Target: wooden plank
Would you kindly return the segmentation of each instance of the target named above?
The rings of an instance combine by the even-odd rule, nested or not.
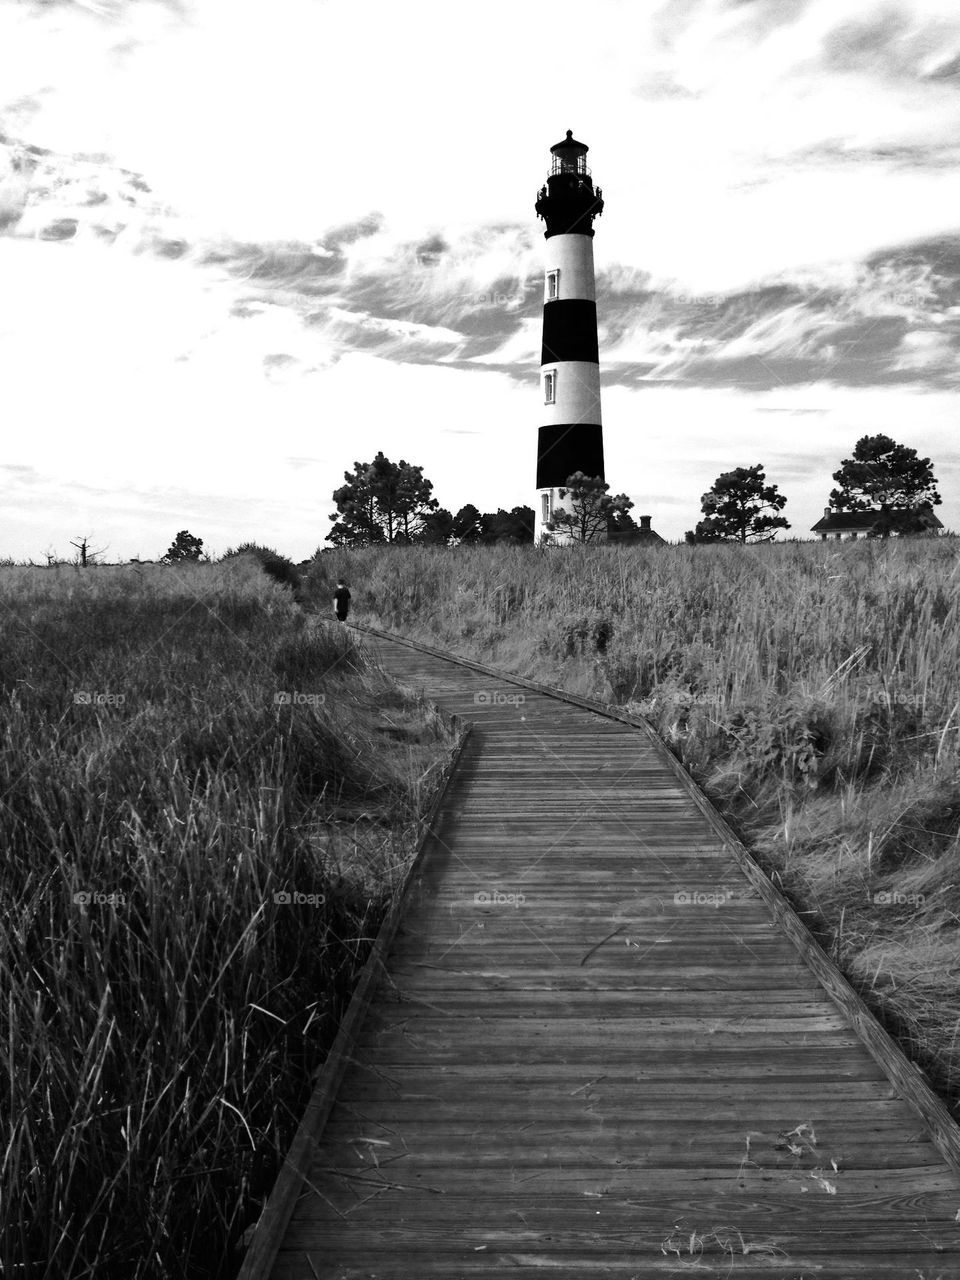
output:
[[[788,1043],[759,1056],[756,1049],[710,1043],[693,1052],[686,1046],[638,1046],[634,1049],[592,1045],[574,1054],[562,1046],[540,1048],[535,1056],[520,1046],[478,1044],[468,1060],[478,1080],[488,1074],[508,1073],[517,1069],[534,1069],[546,1078],[570,1070],[577,1078],[594,1078],[607,1070],[627,1078],[632,1071],[638,1079],[682,1078],[686,1077],[727,1078],[734,1072],[759,1080],[784,1079],[805,1076],[829,1080],[886,1078],[877,1063],[864,1061],[859,1045],[852,1042],[830,1046],[819,1043]],[[456,1049],[438,1049],[435,1045],[392,1055],[387,1048],[374,1045],[358,1049],[353,1061],[370,1071],[380,1073],[398,1067],[430,1067],[446,1071],[465,1064]]]
[[[918,1270],[916,1250],[866,1256],[835,1261],[816,1254],[793,1255],[786,1259],[774,1252],[741,1256],[716,1248],[706,1258],[652,1255],[641,1258],[623,1251],[607,1254],[595,1248],[585,1252],[564,1254],[562,1258],[522,1246],[504,1253],[489,1249],[463,1253],[368,1251],[362,1260],[330,1267],[327,1250],[293,1250],[280,1255],[273,1280],[301,1280],[309,1276],[324,1280],[404,1280],[414,1277],[467,1280],[474,1275],[489,1280],[511,1280],[519,1276],[548,1273],[550,1280],[653,1280],[657,1277],[673,1280],[689,1271],[710,1280],[741,1275],[760,1280],[928,1280],[960,1280],[960,1269],[949,1265],[932,1272]]]
[[[423,933],[405,935],[397,941],[397,958],[407,963],[440,955],[452,957],[455,964],[476,963],[479,967],[502,961],[517,967],[527,962],[534,966],[544,953],[553,956],[559,966],[588,967],[591,972],[628,972],[654,956],[663,964],[696,964],[714,958],[718,966],[731,964],[751,956],[756,962],[782,963],[786,948],[783,938],[744,938],[726,934],[706,935],[695,940],[646,937],[642,939],[630,938],[629,946],[603,944],[598,950],[591,950],[602,935],[593,934],[577,944],[567,937],[533,931],[528,939],[513,938],[506,941],[485,930],[465,929],[461,932],[452,931],[437,938],[434,947],[428,935]]]
[[[641,1036],[646,1045],[661,1043],[696,1044],[699,1037],[709,1036],[714,1044],[722,1033],[731,1033],[728,1043],[747,1046],[753,1038],[783,1031],[787,1037],[801,1038],[805,1032],[816,1033],[818,1042],[835,1037],[838,1043],[852,1043],[847,1024],[839,1012],[807,1014],[761,1015],[659,1016],[610,1015],[609,1019],[580,1017],[551,1008],[548,1017],[463,1014],[458,1018],[451,1015],[432,1017],[434,1010],[389,1007],[382,1010],[370,1032],[379,1042],[385,1037],[406,1034],[408,1025],[415,1020],[418,1035],[462,1038],[462,1029],[456,1022],[466,1019],[483,1028],[485,1038],[495,1037],[508,1044],[517,1044],[517,1036],[523,1036],[529,1044],[554,1043],[561,1037],[564,1044],[593,1043],[597,1036],[604,1036],[609,1043],[625,1043],[632,1049]]]
[[[613,1128],[587,1114],[575,1123],[551,1126],[532,1121],[505,1124],[465,1122],[461,1129],[449,1124],[394,1123],[388,1128],[350,1117],[330,1122],[324,1135],[323,1152],[313,1163],[312,1170],[369,1168],[388,1165],[409,1178],[412,1170],[473,1169],[481,1186],[485,1170],[578,1166],[613,1169],[662,1170],[670,1168],[724,1168],[732,1176],[747,1155],[746,1135],[753,1135],[748,1156],[762,1169],[826,1169],[842,1181],[850,1169],[878,1170],[902,1167],[942,1168],[941,1157],[930,1140],[904,1130],[900,1119],[873,1128],[861,1138],[826,1143],[802,1159],[776,1147],[776,1134],[782,1127],[771,1121],[764,1130],[750,1129],[747,1122],[711,1122],[701,1117],[659,1125],[653,1122]]]
[[[644,1258],[660,1254],[663,1243],[672,1238],[674,1258],[680,1244],[689,1257],[690,1234],[697,1232],[694,1225],[676,1227],[668,1215],[645,1227],[636,1212],[611,1220],[612,1214],[596,1213],[603,1221],[575,1226],[551,1213],[537,1215],[523,1223],[507,1213],[500,1222],[460,1225],[419,1219],[389,1221],[378,1227],[357,1222],[337,1241],[338,1255],[357,1261],[369,1254],[438,1252],[453,1261],[452,1255],[462,1252],[507,1251],[532,1247],[553,1259],[587,1253],[595,1246],[602,1227],[601,1253],[633,1251]],[[779,1224],[761,1223],[759,1232],[732,1216],[726,1223],[700,1219],[700,1248],[694,1241],[694,1254],[709,1259],[711,1245],[729,1237],[728,1257],[734,1248],[744,1257],[738,1231],[743,1234],[743,1243],[763,1240],[769,1249],[766,1259],[829,1256],[850,1245],[850,1229],[838,1222],[813,1233],[802,1224],[793,1228]],[[888,1225],[874,1218],[869,1234],[856,1242],[864,1256],[901,1252],[912,1244],[928,1250],[932,1245],[946,1256],[945,1261],[957,1265],[960,1242],[955,1232],[913,1224]],[[287,1249],[323,1248],[326,1233],[323,1229],[299,1224],[286,1241]]]
[[[594,1105],[599,1097],[605,1111],[628,1105],[642,1111],[652,1105],[668,1115],[674,1100],[684,1101],[693,1096],[703,1099],[705,1107],[749,1097],[756,1106],[778,1106],[789,1100],[807,1116],[836,1098],[852,1104],[901,1102],[889,1081],[877,1079],[830,1081],[796,1075],[785,1077],[779,1090],[758,1094],[753,1076],[733,1079],[702,1078],[652,1080],[635,1072],[601,1072],[593,1077],[585,1076],[577,1064],[548,1076],[532,1066],[479,1077],[470,1065],[451,1067],[447,1071],[425,1074],[421,1067],[395,1067],[388,1080],[373,1074],[353,1080],[345,1106],[360,1105],[365,1098],[377,1097],[387,1087],[392,1102],[429,1098],[440,1107],[454,1101],[466,1116],[473,1114],[475,1109],[496,1103],[511,1109],[549,1107],[570,1099],[588,1100]]]
[[[399,1190],[410,1204],[439,1195],[472,1196],[475,1204],[486,1203],[487,1197],[511,1196],[531,1192],[548,1199],[559,1193],[576,1193],[586,1200],[608,1195],[635,1197],[645,1192],[712,1196],[737,1192],[812,1195],[814,1202],[834,1196],[818,1179],[834,1173],[829,1167],[818,1175],[814,1169],[796,1172],[789,1169],[753,1168],[742,1160],[746,1151],[741,1147],[734,1160],[724,1159],[722,1166],[655,1166],[641,1169],[631,1165],[606,1165],[583,1153],[573,1165],[554,1166],[545,1161],[542,1167],[524,1166],[487,1169],[482,1179],[477,1170],[466,1166],[445,1166],[440,1172],[440,1188],[421,1169],[406,1173],[400,1160],[362,1171],[347,1168],[330,1174],[331,1181],[313,1169],[305,1182],[308,1190],[323,1176],[322,1187],[387,1188]],[[947,1199],[957,1196],[956,1177],[942,1164],[936,1165],[901,1166],[894,1170],[848,1167],[843,1170],[843,1198],[887,1191],[906,1195],[942,1192]],[[835,1180],[836,1194],[840,1196],[840,1183]]]
[[[585,1194],[569,1183],[567,1191],[544,1197],[531,1188],[510,1188],[488,1198],[491,1224],[510,1222],[545,1231],[575,1222],[586,1215],[601,1216],[604,1228],[637,1227],[645,1221],[676,1223],[735,1222],[756,1229],[781,1225],[791,1230],[830,1231],[847,1225],[852,1216],[873,1226],[887,1223],[922,1224],[926,1221],[949,1226],[957,1208],[957,1195],[943,1191],[903,1192],[891,1176],[888,1187],[842,1194],[800,1192],[797,1186],[784,1185],[778,1188],[740,1187],[731,1179],[727,1192],[714,1185],[696,1195],[678,1186],[666,1191],[642,1187],[630,1192]],[[382,1194],[393,1189],[381,1183],[381,1194],[361,1204],[366,1195],[361,1182],[343,1178],[339,1190],[325,1189],[335,1209],[359,1224],[373,1219],[380,1225],[467,1223],[470,1219],[471,1191],[451,1187],[440,1197],[415,1198],[401,1194]],[[307,1187],[305,1197],[315,1194]],[[390,1174],[383,1170],[385,1183]]]
[[[809,971],[794,965],[770,964],[747,955],[739,961],[736,973],[724,973],[707,964],[672,964],[668,967],[641,962],[624,969],[599,971],[585,965],[558,973],[532,964],[525,968],[500,963],[496,969],[484,965],[468,969],[458,965],[456,956],[450,956],[446,965],[421,962],[392,963],[390,970],[391,987],[402,992],[406,984],[415,979],[417,991],[427,994],[449,991],[528,991],[533,993],[556,991],[620,991],[642,993],[692,992],[733,994],[782,989],[789,982],[791,990],[802,992],[821,991],[820,985]]]
[[[393,1094],[389,1119],[371,1122],[391,1133],[401,1125],[507,1124],[542,1125],[552,1120],[579,1126],[584,1115],[628,1129],[630,1124],[649,1121],[670,1126],[681,1120],[709,1125],[714,1121],[740,1125],[747,1131],[762,1122],[763,1128],[789,1131],[801,1123],[811,1126],[816,1134],[828,1133],[839,1109],[845,1120],[891,1120],[899,1129],[919,1123],[902,1099],[852,1098],[838,1091],[819,1096],[791,1091],[788,1097],[755,1099],[745,1081],[738,1093],[720,1097],[698,1090],[684,1097],[662,1098],[654,1088],[644,1097],[636,1084],[615,1091],[599,1087],[572,1097],[569,1090],[561,1094],[540,1089],[508,1094],[496,1092],[479,1097],[471,1091],[439,1095],[428,1087],[415,1094]],[[353,1120],[368,1117],[369,1103],[378,1097],[373,1089],[352,1091],[342,1113]]]
[[[470,1017],[474,1016],[527,1017],[542,1010],[551,1016],[642,1017],[695,1012],[699,1016],[715,1016],[719,1003],[714,992],[703,991],[569,990],[557,987],[549,991],[528,987],[506,992],[502,990],[433,990],[424,995],[419,984],[408,992],[394,980],[391,985],[392,1000],[384,997],[385,1007],[396,1004],[406,1008],[420,1006],[438,1011],[447,1016]],[[766,1016],[816,1016],[823,1008],[822,999],[815,998],[817,993],[791,987],[781,990],[767,987],[762,993],[750,992],[737,999],[737,993],[725,992],[723,1002],[724,1018],[733,1019]]]

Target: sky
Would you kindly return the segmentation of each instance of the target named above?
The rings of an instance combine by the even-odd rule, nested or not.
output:
[[[960,530],[957,388],[960,381],[960,11],[953,0],[864,3],[859,0],[593,0],[592,5],[489,0],[477,11],[430,0],[168,0],[8,0],[0,9],[0,392],[2,399],[0,558],[72,557],[82,536],[109,561],[159,558],[185,528],[213,555],[252,540],[301,562],[324,543],[344,473],[378,453],[421,466],[443,508],[534,505],[544,238],[533,204],[566,129],[590,146],[588,162],[606,203],[594,236],[606,480],[671,541],[700,519],[700,499],[721,472],[759,463],[787,500],[788,536],[806,537],[827,503],[834,473],[862,436],[883,433],[931,458],[944,503],[936,510],[947,529]]]

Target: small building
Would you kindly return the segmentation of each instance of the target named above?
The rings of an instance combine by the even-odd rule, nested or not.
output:
[[[874,533],[884,516],[883,512],[879,509],[857,512],[837,512],[826,506],[823,516],[811,528],[811,532],[819,534],[824,541],[830,538],[838,540],[845,538],[852,540],[860,536],[867,537]],[[937,533],[944,527],[929,505],[918,509],[917,516],[927,532]]]
[[[651,528],[651,515],[640,515],[640,524],[639,529],[611,531],[607,533],[607,540],[610,544],[633,545],[666,545],[666,540]]]

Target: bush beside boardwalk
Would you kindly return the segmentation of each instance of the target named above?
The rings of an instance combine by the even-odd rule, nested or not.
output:
[[[0,677],[4,704],[0,778],[0,913],[0,1090],[6,1142],[0,1186],[0,1274],[13,1277],[181,1280],[233,1275],[237,1264],[231,1252],[273,1183],[356,975],[416,841],[418,816],[426,809],[455,740],[443,721],[362,662],[349,630],[311,622],[255,562],[241,556],[219,565],[0,569]],[[288,903],[274,899],[282,890],[301,897]]]
[[[738,829],[759,860],[777,878],[852,981],[960,1115],[960,773],[960,539],[947,537],[870,542],[644,548],[574,547],[545,551],[529,547],[341,550],[318,558],[307,577],[307,592],[325,600],[330,576],[344,572],[353,590],[356,618],[512,672],[645,714]]]

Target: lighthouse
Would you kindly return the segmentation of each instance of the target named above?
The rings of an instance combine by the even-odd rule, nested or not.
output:
[[[566,138],[550,148],[553,159],[546,185],[539,191],[535,209],[546,225],[545,266],[541,366],[542,413],[538,439],[534,541],[569,542],[565,532],[551,532],[552,517],[558,509],[572,510],[569,494],[562,500],[558,491],[573,472],[581,471],[590,477],[604,475],[593,249],[593,221],[604,209],[600,188],[595,189],[585,158],[589,148],[566,131]]]

